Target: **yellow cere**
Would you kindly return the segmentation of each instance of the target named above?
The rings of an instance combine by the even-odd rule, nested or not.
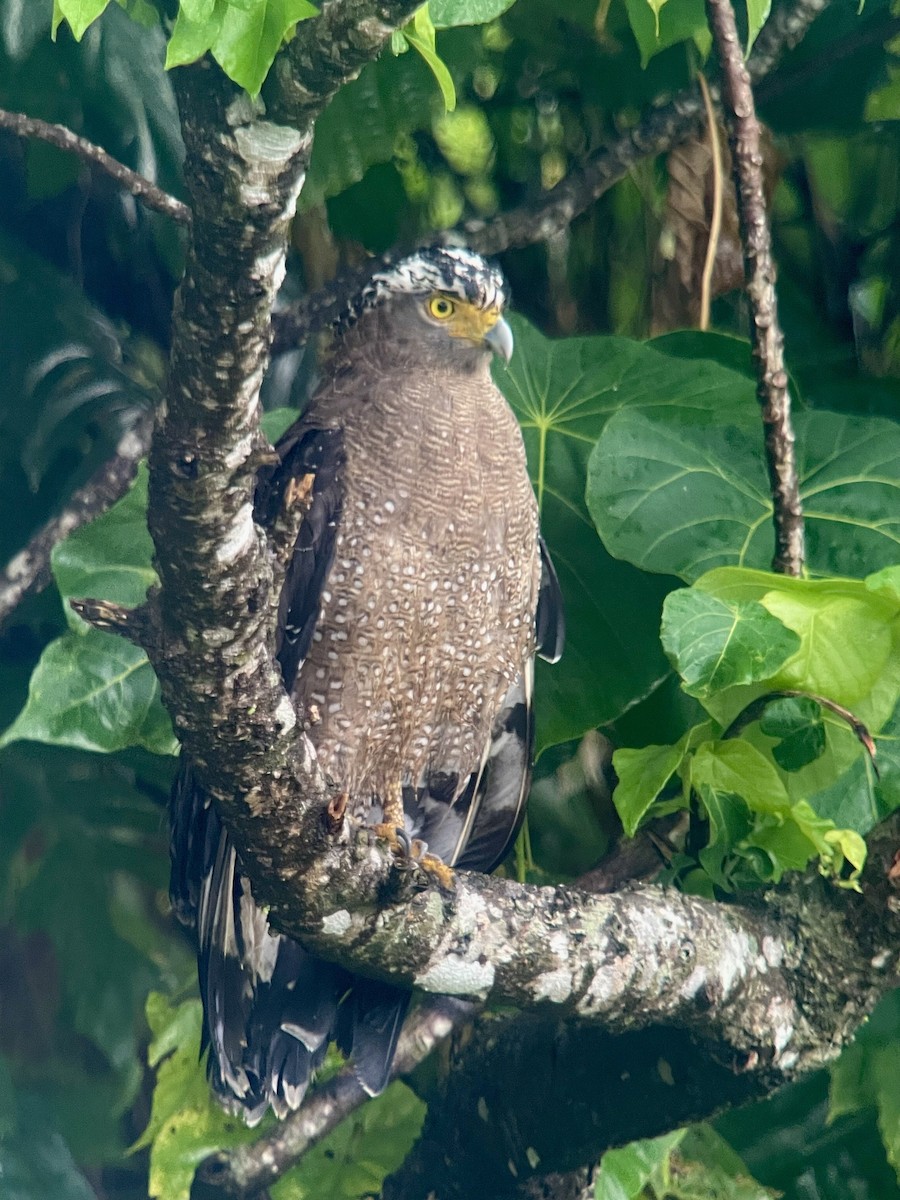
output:
[[[440,294],[431,297],[427,304],[429,313],[436,319],[447,322],[447,332],[452,336],[480,342],[496,324],[501,314],[500,308],[495,306],[485,309],[465,301],[452,299]]]

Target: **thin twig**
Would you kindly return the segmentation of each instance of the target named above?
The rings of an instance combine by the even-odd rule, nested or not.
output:
[[[875,741],[867,725],[853,714],[851,710],[828,698],[816,693],[790,689],[778,689],[767,693],[750,702],[732,721],[720,736],[723,740],[736,737],[748,726],[761,718],[769,704],[775,700],[785,698],[808,699],[831,712],[846,724],[867,753],[877,776],[879,772],[876,760],[877,750]]]
[[[212,1156],[200,1167],[199,1178],[233,1196],[256,1196],[259,1190],[276,1181],[291,1166],[370,1098],[348,1068],[312,1092],[299,1110],[254,1143]],[[471,1018],[476,1009],[475,1005],[447,997],[439,997],[423,1003],[409,1018],[404,1028],[392,1068],[392,1079],[408,1074],[426,1058],[458,1025]]]
[[[0,575],[0,628],[28,595],[41,591],[51,581],[50,559],[53,548],[72,532],[103,512],[124,495],[134,478],[140,459],[146,455],[150,439],[150,421],[146,420],[122,436],[112,457],[98,469],[86,484],[75,492],[64,510],[45,524],[31,539],[25,548],[13,557]]]
[[[723,202],[723,169],[721,149],[718,131],[718,119],[705,75],[700,70],[698,78],[706,114],[712,174],[713,190],[708,243],[701,278],[701,289],[699,326],[702,331],[708,330],[710,322],[711,288],[721,230]]]
[[[722,71],[724,104],[732,126],[732,155],[747,279],[746,287],[751,309],[751,335],[758,376],[757,395],[762,407],[767,462],[773,501],[776,546],[772,569],[795,577],[801,575],[804,561],[804,528],[795,455],[787,377],[783,354],[783,336],[778,318],[774,265],[763,181],[760,131],[749,74],[744,61],[731,0],[706,0],[707,10]]]
[[[73,153],[85,161],[100,168],[128,192],[143,201],[146,206],[167,216],[182,224],[189,224],[191,219],[190,208],[135,171],[127,167],[98,146],[61,125],[48,122],[19,113],[0,109],[0,128],[8,130],[21,137],[30,137],[44,141],[62,150]]]

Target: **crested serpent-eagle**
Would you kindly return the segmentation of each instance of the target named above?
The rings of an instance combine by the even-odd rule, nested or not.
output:
[[[446,866],[490,872],[504,859],[520,825],[530,778],[533,738],[531,705],[534,655],[558,659],[564,634],[558,584],[543,544],[519,426],[490,374],[491,353],[510,357],[513,337],[502,313],[508,295],[499,270],[462,247],[426,249],[373,276],[339,324],[323,378],[305,411],[276,446],[278,462],[259,476],[255,516],[269,528],[300,489],[308,506],[287,566],[280,601],[277,654],[284,680],[324,770],[348,798],[347,815],[367,825],[398,827],[404,839],[420,839]],[[196,932],[210,1083],[224,1105],[254,1124],[270,1105],[280,1117],[297,1107],[332,1038],[351,1058],[361,1083],[373,1095],[384,1089],[410,995],[396,987],[352,975],[269,929],[218,814],[183,758],[172,799],[172,900],[178,916]]]

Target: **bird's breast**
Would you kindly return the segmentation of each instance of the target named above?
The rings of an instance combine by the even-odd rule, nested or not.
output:
[[[295,689],[325,769],[353,795],[378,795],[399,782],[417,782],[423,771],[441,770],[465,776],[477,767],[504,695],[531,655],[539,572],[536,508],[517,423],[489,378],[462,381],[433,380],[386,390],[345,427],[341,514],[334,559],[323,589],[318,623]]]

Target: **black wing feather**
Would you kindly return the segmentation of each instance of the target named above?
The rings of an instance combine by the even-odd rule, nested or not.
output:
[[[281,459],[279,466],[260,482],[256,503],[257,516],[270,526],[278,519],[292,480],[313,476],[310,507],[303,520],[286,572],[280,600],[278,631],[278,657],[286,687],[291,690],[300,665],[308,652],[319,615],[322,590],[333,561],[342,504],[341,473],[344,461],[342,432],[338,428],[307,428],[300,422],[286,433],[275,448]]]
[[[536,616],[536,649],[538,656],[551,663],[558,662],[563,652],[565,639],[565,621],[563,597],[556,571],[542,535],[539,542],[542,572]]]

